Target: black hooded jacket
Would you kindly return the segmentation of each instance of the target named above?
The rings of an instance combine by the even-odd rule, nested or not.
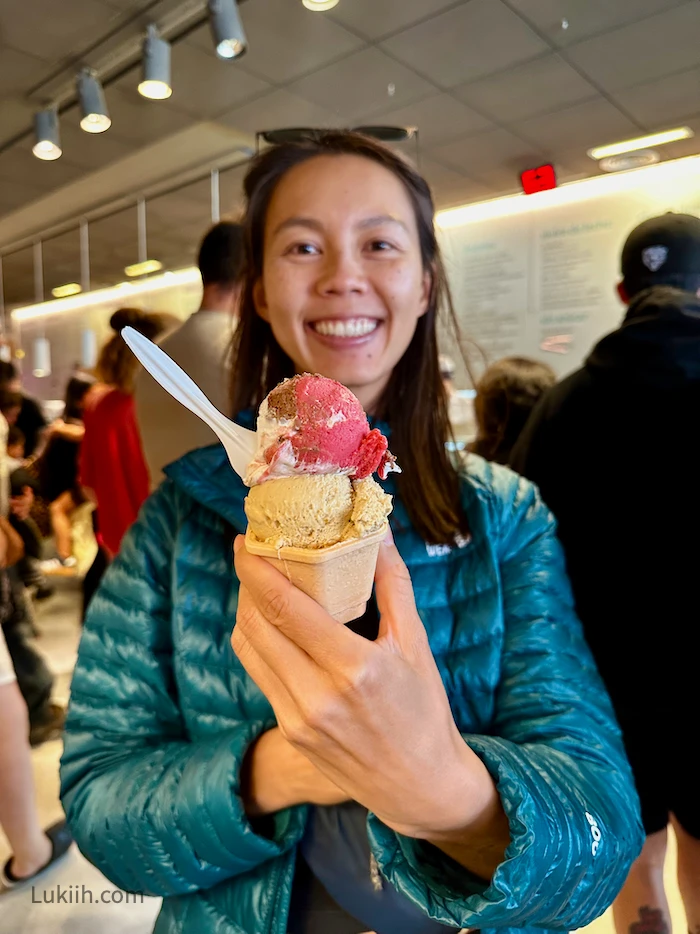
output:
[[[693,684],[700,662],[700,300],[691,294],[665,287],[648,290],[635,297],[621,328],[604,338],[595,348],[583,367],[553,389],[539,404],[512,454],[512,467],[538,484],[544,499],[557,518],[579,614],[602,674],[619,709],[626,709],[644,699],[662,700],[679,687]]]

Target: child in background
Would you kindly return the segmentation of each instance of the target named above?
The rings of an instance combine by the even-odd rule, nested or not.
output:
[[[509,463],[510,454],[524,428],[533,409],[540,399],[557,381],[557,376],[551,366],[529,358],[514,356],[504,358],[489,367],[478,382],[475,403],[475,412],[477,424],[477,439],[468,449],[491,462],[505,464]]]
[[[15,424],[9,428],[7,446],[7,456],[10,473],[19,468],[24,466],[25,458],[25,438],[24,434]]]

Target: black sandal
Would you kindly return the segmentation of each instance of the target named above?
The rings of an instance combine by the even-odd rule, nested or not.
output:
[[[45,834],[52,843],[52,853],[46,864],[30,876],[19,879],[14,876],[10,869],[13,857],[11,855],[0,872],[0,885],[7,889],[13,888],[30,882],[66,855],[73,841],[65,820],[61,820],[45,830]]]

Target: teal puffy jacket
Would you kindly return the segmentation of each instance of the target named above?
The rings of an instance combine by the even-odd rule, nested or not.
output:
[[[232,652],[229,639],[236,617],[238,582],[232,569],[232,530],[244,531],[244,487],[228,466],[221,447],[193,452],[168,470],[169,479],[148,501],[93,602],[81,644],[73,683],[62,764],[62,797],[71,828],[82,852],[111,880],[124,890],[166,896],[155,931],[159,934],[285,934],[297,845],[304,831],[307,811],[303,806],[276,814],[266,837],[258,836],[247,820],[240,796],[240,771],[247,748],[275,722],[271,708]],[[391,519],[396,543],[410,570],[418,606],[459,727],[469,745],[482,758],[497,785],[510,823],[511,842],[504,862],[486,887],[432,848],[398,836],[369,815],[370,845],[385,876],[433,918],[454,928],[567,930],[582,927],[603,912],[618,892],[643,841],[635,791],[612,710],[575,616],[553,521],[532,485],[506,470],[471,457],[462,492],[472,535],[461,547],[427,546],[412,529],[400,501]]]

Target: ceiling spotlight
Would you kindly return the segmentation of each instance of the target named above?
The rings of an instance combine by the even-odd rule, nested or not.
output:
[[[163,100],[168,98],[172,95],[171,76],[171,44],[159,36],[157,29],[154,25],[149,25],[143,47],[142,72],[142,79],[138,86],[139,93],[146,98],[154,100]]]
[[[210,24],[217,56],[223,59],[233,59],[244,54],[247,48],[247,41],[238,10],[236,0],[208,0],[208,6],[210,17]]]
[[[157,260],[146,260],[125,267],[124,272],[129,277],[137,277],[160,271],[163,267],[163,264]],[[123,283],[126,285],[129,283]]]
[[[321,12],[329,10],[338,5],[339,0],[302,0],[303,6],[310,10],[317,12]]]
[[[111,125],[111,120],[108,111],[102,86],[95,72],[85,67],[79,74],[77,80],[77,90],[82,116],[80,123],[81,128],[86,132],[95,134],[105,132]]]
[[[693,130],[687,127],[683,127],[662,132],[651,135],[601,147],[594,148],[588,151],[588,155],[595,160],[600,160],[630,152],[649,149],[658,146],[692,138],[694,134]]]
[[[38,378],[43,378],[51,375],[52,371],[51,350],[51,346],[46,336],[35,338],[34,345],[33,375]]]
[[[53,161],[59,158],[62,154],[58,116],[57,110],[53,108],[48,108],[35,114],[34,122],[36,141],[32,151],[37,158],[46,161]]]

